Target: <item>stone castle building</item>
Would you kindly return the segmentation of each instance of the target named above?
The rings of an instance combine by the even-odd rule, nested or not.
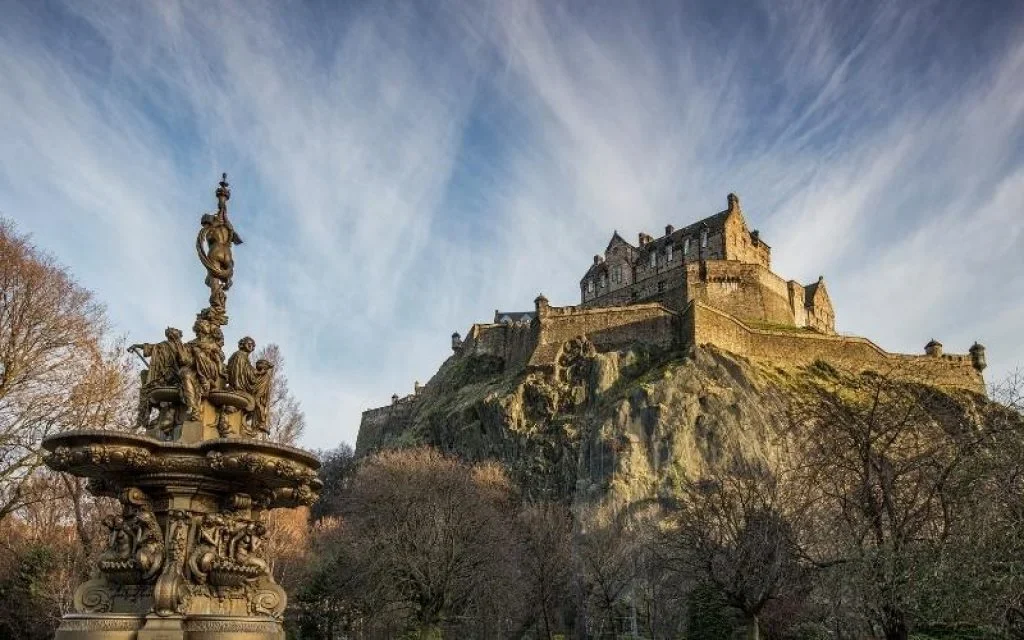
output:
[[[635,246],[614,232],[603,255],[597,255],[581,280],[581,304],[573,306],[552,306],[542,294],[536,298],[533,311],[507,312],[496,310],[492,322],[473,324],[464,338],[458,333],[451,334],[452,357],[449,362],[482,357],[504,370],[554,372],[564,347],[582,336],[598,351],[611,351],[639,343],[686,348],[710,345],[742,357],[783,365],[807,365],[819,360],[852,371],[872,370],[920,380],[932,384],[984,394],[985,348],[976,342],[965,354],[946,354],[938,340],[929,340],[922,354],[890,353],[865,337],[837,334],[833,307],[823,277],[808,285],[780,277],[771,270],[771,249],[756,230],[749,230],[737,197],[730,193],[726,210],[679,229],[668,226],[660,239],[641,233]],[[359,439],[377,440],[375,435],[396,430],[425,393],[433,389],[433,380],[406,397],[393,396],[391,405],[364,411]]]
[[[835,334],[834,312],[823,279],[806,286],[794,280],[785,280],[771,271],[771,249],[756,230],[749,230],[736,194],[729,194],[727,209],[683,228],[666,227],[663,237],[655,238],[640,232],[637,245],[630,244],[615,231],[603,255],[597,255],[581,281],[581,308],[621,306],[641,302],[658,302],[681,312],[692,301],[700,301],[754,325],[777,325],[810,329],[825,334]]]

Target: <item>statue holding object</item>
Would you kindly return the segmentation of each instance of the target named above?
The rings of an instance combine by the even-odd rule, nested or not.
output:
[[[273,378],[273,364],[265,359],[258,360],[255,367],[250,363],[250,357],[255,349],[255,341],[248,336],[241,339],[238,344],[238,350],[229,358],[227,369],[228,383],[232,390],[243,394],[252,399],[254,407],[246,421],[251,432],[258,431],[265,434],[267,430],[270,395]]]

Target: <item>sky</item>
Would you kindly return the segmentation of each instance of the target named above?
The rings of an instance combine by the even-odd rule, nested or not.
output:
[[[944,1],[533,2],[526,0],[346,2],[69,2],[0,0],[0,209],[105,302],[116,330],[133,341],[159,341],[166,325],[189,328],[207,293],[193,243],[201,215],[216,208],[213,192],[222,171],[233,185],[229,213],[245,243],[235,248],[236,276],[228,300],[227,345],[244,335],[280,345],[292,389],[308,416],[304,446],[322,448],[355,442],[361,412],[425,382],[450,353],[450,334],[490,320],[495,310],[529,310],[541,291],[556,305],[579,303],[579,280],[615,229],[628,238],[695,221],[725,208],[727,192],[739,193],[746,219],[771,246],[775,272],[806,283],[825,275],[840,332],[867,336],[887,350],[920,353],[930,337],[961,353],[977,339],[988,347],[988,381],[995,381],[1024,362],[1024,3]]]

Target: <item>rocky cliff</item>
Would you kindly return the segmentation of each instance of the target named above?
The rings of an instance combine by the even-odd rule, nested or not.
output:
[[[621,505],[672,498],[684,477],[695,478],[736,458],[772,458],[780,454],[775,439],[787,406],[807,385],[827,381],[842,384],[843,376],[864,375],[839,372],[823,361],[800,367],[749,360],[712,347],[659,347],[641,344],[601,354],[582,336],[561,345],[553,369],[504,371],[502,359],[487,355],[449,358],[420,393],[364,418],[356,445],[359,456],[381,447],[428,444],[470,459],[500,459],[531,498],[554,498],[582,504],[614,503]],[[984,397],[966,391],[942,391],[941,395],[966,413]]]

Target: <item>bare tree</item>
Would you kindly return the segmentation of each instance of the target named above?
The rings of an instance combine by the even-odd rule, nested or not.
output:
[[[0,220],[0,520],[33,499],[25,493],[26,483],[41,464],[39,445],[44,437],[68,428],[110,425],[115,422],[126,384],[116,359],[102,347],[107,326],[104,310],[88,291],[77,284],[66,270],[51,257],[34,247],[26,236],[19,235],[10,221]]]
[[[268,436],[269,441],[295,446],[305,430],[305,415],[298,401],[291,392],[284,371],[284,359],[277,344],[270,343],[257,352],[257,360],[264,359],[273,364],[273,376],[271,386],[269,405]]]
[[[355,548],[354,556],[361,558],[368,599],[392,616],[404,619],[423,638],[443,628],[472,628],[478,632],[462,635],[499,637],[507,633],[484,626],[501,625],[507,611],[517,608],[516,584],[510,575],[514,493],[505,473],[492,463],[472,467],[430,449],[386,451],[365,461],[352,478],[343,509],[343,543]]]
[[[802,390],[791,409],[794,437],[799,443],[803,486],[815,495],[823,510],[819,526],[832,540],[821,539],[817,551],[845,559],[844,573],[855,588],[874,628],[888,640],[906,640],[912,627],[915,595],[921,588],[915,581],[924,567],[951,547],[979,476],[968,471],[984,437],[974,416],[979,397],[939,391],[931,385],[901,380],[896,371],[893,375],[866,373],[854,376],[843,374],[815,380]],[[834,548],[823,550],[828,541]]]
[[[517,528],[520,548],[519,563],[522,578],[533,617],[539,616],[544,636],[550,640],[558,629],[558,619],[563,608],[568,604],[567,596],[570,592],[572,571],[571,554],[572,518],[568,508],[556,503],[543,503],[525,508],[520,514]]]
[[[625,621],[630,617],[634,591],[640,567],[640,554],[644,541],[629,518],[623,514],[615,514],[602,521],[593,519],[588,530],[577,532],[575,542],[575,551],[578,579],[581,585],[583,624],[592,629],[594,636],[616,638],[627,629]]]
[[[668,568],[690,578],[698,585],[708,585],[721,595],[725,603],[741,612],[748,637],[754,640],[760,637],[762,613],[774,600],[803,589],[807,570],[801,556],[795,530],[789,519],[802,510],[799,502],[789,498],[778,477],[763,464],[737,461],[727,468],[709,477],[685,483],[677,510],[671,518],[672,526],[664,532],[663,539],[669,562]]]
[[[323,484],[319,499],[311,508],[311,517],[315,520],[341,515],[342,501],[347,484],[356,467],[356,460],[353,448],[345,442],[333,449],[318,452],[321,462],[321,467],[318,474]]]

